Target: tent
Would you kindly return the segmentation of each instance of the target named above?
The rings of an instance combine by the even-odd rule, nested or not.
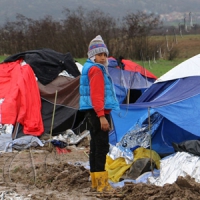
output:
[[[152,149],[161,155],[167,155],[173,153],[174,151],[172,144],[173,142],[178,143],[189,140],[193,140],[200,139],[200,122],[199,124],[200,116],[200,53],[175,67],[159,78],[155,82],[152,86],[147,89],[135,103],[127,105],[120,104],[121,109],[119,112],[113,111],[111,112],[114,126],[114,130],[110,134],[110,143],[114,145],[119,144],[125,147],[134,148],[133,146],[142,143],[133,141],[133,136],[143,135],[144,136],[151,135],[150,140]]]
[[[130,103],[134,103],[141,95],[145,89],[149,88],[157,78],[157,77],[150,72],[149,71],[138,64],[130,60],[123,59],[119,61],[112,57],[111,57],[109,58],[108,59],[108,67],[109,73],[113,80],[115,87],[116,95],[118,99],[119,103],[127,103],[127,101]]]
[[[8,57],[0,64],[1,76],[0,92],[1,98],[6,99],[2,104],[3,109],[1,114],[3,122],[14,124],[16,137],[20,137],[25,134],[29,134],[38,136],[44,133],[48,133],[51,130],[54,106],[55,103],[55,112],[53,126],[53,135],[68,129],[72,129],[79,125],[83,118],[81,114],[78,110],[79,106],[79,78],[80,72],[71,54],[69,53],[63,54],[50,49],[42,49],[38,50],[33,50],[19,53]],[[29,123],[34,122],[32,125],[32,133],[30,130]],[[14,102],[12,109],[10,108],[10,102]],[[5,121],[5,115],[9,120]],[[5,88],[6,82],[8,86]],[[15,112],[13,115],[13,109]],[[25,129],[27,126],[28,130]],[[10,73],[8,77],[8,72]]]

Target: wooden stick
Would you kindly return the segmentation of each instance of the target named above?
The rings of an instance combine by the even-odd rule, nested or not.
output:
[[[151,167],[151,171],[153,175],[153,170],[152,157],[152,147],[151,134],[151,128],[150,115],[150,109],[148,106],[148,119],[149,127],[150,141],[150,157]]]
[[[84,151],[84,154],[88,157],[90,156]]]
[[[14,127],[14,131],[12,133],[12,138],[13,140],[16,139],[18,132],[19,126],[19,122],[16,122],[15,126]]]
[[[50,139],[52,139],[52,133],[54,121],[55,112],[57,97],[57,89],[55,95],[54,106],[53,111],[52,120],[50,132]],[[51,143],[49,143],[49,148],[51,145]]]

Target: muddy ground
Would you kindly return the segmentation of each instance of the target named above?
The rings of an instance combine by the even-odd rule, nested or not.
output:
[[[89,146],[87,145],[87,141],[83,140],[81,143],[75,146],[67,146],[67,152],[63,153],[58,153],[55,147],[48,145],[44,147],[38,147],[20,151],[15,151],[11,153],[1,153],[0,166],[1,173],[0,180],[0,200],[5,199],[9,199],[18,200],[76,200],[77,199],[84,200],[109,199],[114,200],[118,199],[121,200],[131,200],[135,199],[140,200],[194,200],[200,199],[200,184],[189,178],[179,178],[173,185],[165,185],[164,187],[160,187],[144,184],[127,184],[122,188],[120,188],[113,192],[109,193],[96,193],[90,191],[89,170],[82,166],[83,162],[87,167]]]

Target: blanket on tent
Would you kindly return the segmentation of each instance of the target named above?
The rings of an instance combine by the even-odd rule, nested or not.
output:
[[[63,105],[78,110],[79,106],[79,82],[80,76],[79,76],[75,78],[66,77],[62,76],[57,76],[53,81],[46,85],[44,85],[39,82],[38,83],[39,88],[41,97],[53,103],[54,103],[55,99],[55,91],[59,92],[58,93],[56,103],[59,105]]]
[[[42,99],[42,115],[44,126],[45,132],[47,133],[50,131],[51,127],[53,108],[53,104],[55,100],[55,92],[57,89],[56,111],[55,109],[54,123],[53,132],[60,132],[64,131],[68,129],[72,129],[75,125],[75,123],[77,119],[77,113],[79,106],[79,82],[80,76],[74,78],[59,76],[57,78],[50,83],[46,85],[44,85],[39,82],[38,83],[39,88],[41,97]]]
[[[45,49],[36,50],[32,50],[15,54],[16,55],[12,55],[4,60],[4,62],[11,62],[15,61],[19,59],[22,59],[31,66],[39,81],[44,85],[48,84],[49,83],[55,79],[58,75],[58,74],[64,70],[66,70],[71,76],[76,77],[80,75],[80,73],[77,67],[73,58],[69,52],[65,54],[60,53],[55,51],[51,49],[43,48]]]
[[[25,134],[30,134],[36,136],[41,135],[44,131],[42,119],[41,114],[41,104],[39,91],[35,76],[31,67],[27,64],[21,66],[21,59],[15,62],[5,63],[0,63],[0,99],[4,99],[0,106],[0,114],[1,118],[0,124],[14,124],[18,122],[23,125],[23,130]]]

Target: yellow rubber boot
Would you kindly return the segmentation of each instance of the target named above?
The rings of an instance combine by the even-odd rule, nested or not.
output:
[[[97,191],[99,192],[106,191],[110,191],[114,190],[110,185],[108,182],[108,172],[106,171],[102,171],[104,172],[95,172],[95,176],[97,185]]]
[[[95,172],[90,172],[91,181],[92,185],[92,187],[91,185],[92,189],[96,189],[97,187],[96,179],[95,176]]]

